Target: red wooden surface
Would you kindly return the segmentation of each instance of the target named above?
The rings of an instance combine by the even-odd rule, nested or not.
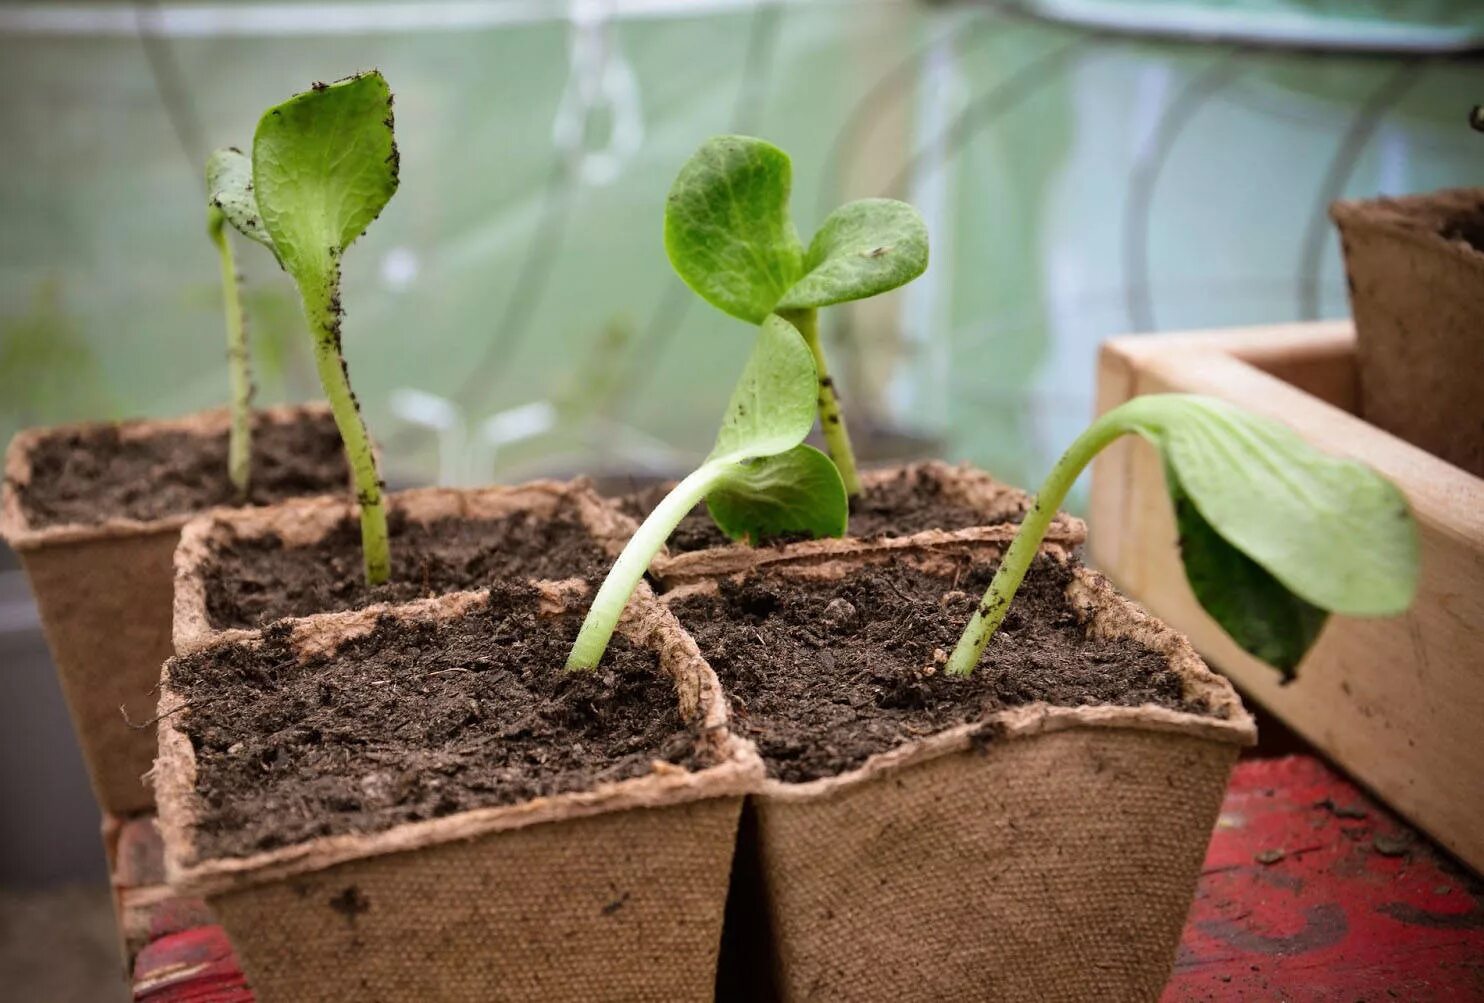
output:
[[[1296,756],[1243,762],[1236,767],[1163,1003],[1198,1001],[1282,1001],[1286,1003],[1484,1000],[1484,883],[1457,867],[1316,759]],[[132,925],[147,928],[150,942],[136,956],[134,1000],[150,1003],[250,1003],[252,998],[220,927],[200,924],[201,903],[165,897],[163,889],[130,887],[125,874],[144,880],[158,875],[158,839],[147,830],[121,836],[117,877],[122,901],[157,901]]]
[[[1164,1003],[1195,1001],[1442,1001],[1484,1000],[1484,886],[1314,758],[1297,756],[1244,762],[1238,765],[1215,831]]]

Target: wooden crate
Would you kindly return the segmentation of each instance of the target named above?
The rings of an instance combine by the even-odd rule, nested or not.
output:
[[[1099,363],[1098,406],[1101,413],[1138,394],[1175,391],[1210,394],[1284,422],[1322,451],[1363,460],[1405,491],[1420,527],[1422,574],[1417,600],[1408,615],[1383,621],[1333,617],[1291,684],[1281,685],[1279,673],[1236,648],[1199,606],[1187,585],[1176,549],[1177,536],[1157,454],[1149,445],[1128,437],[1103,453],[1094,464],[1089,537],[1090,560],[1129,593],[1181,631],[1249,697],[1264,705],[1476,870],[1484,871],[1484,481],[1361,421],[1355,414],[1354,331],[1346,321],[1200,333],[1119,338],[1104,344]]]

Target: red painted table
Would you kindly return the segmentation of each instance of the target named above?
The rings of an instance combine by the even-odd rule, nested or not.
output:
[[[1239,763],[1227,795],[1163,1003],[1195,1001],[1443,1001],[1484,1000],[1484,884],[1454,864],[1313,757],[1293,756]],[[118,827],[110,840],[121,919],[134,961],[134,999],[151,1003],[250,1003],[252,998],[220,927],[210,924],[200,902],[172,898],[160,887],[159,846],[150,821],[143,820]]]

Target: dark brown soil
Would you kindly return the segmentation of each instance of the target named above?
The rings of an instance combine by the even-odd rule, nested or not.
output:
[[[116,427],[103,427],[82,432],[59,433],[43,439],[31,455],[31,481],[17,491],[32,528],[69,524],[94,525],[110,518],[127,518],[144,521],[197,512],[216,505],[236,505],[242,503],[227,476],[227,433],[210,437],[167,431],[144,438],[121,438]],[[270,504],[291,498],[349,491],[349,477],[340,438],[332,418],[327,415],[293,423],[259,422],[254,434],[249,504]]]
[[[1445,239],[1465,242],[1476,251],[1484,252],[1484,204],[1480,204],[1473,212],[1465,213],[1461,212],[1448,219],[1440,230]]]
[[[1183,703],[1181,681],[1159,655],[1127,641],[1089,640],[1063,594],[1071,572],[1066,567],[1042,558],[1032,569],[976,672],[966,680],[945,677],[940,663],[952,649],[993,573],[992,565],[966,565],[956,582],[899,566],[861,568],[837,583],[806,583],[766,574],[723,585],[719,595],[691,597],[675,604],[674,610],[720,677],[732,700],[735,731],[756,742],[772,776],[793,783],[848,772],[872,755],[1006,708],[1041,701],[1058,706],[1151,704],[1209,713]]]
[[[602,579],[612,562],[584,527],[574,507],[564,503],[551,518],[524,512],[493,520],[440,519],[427,523],[412,522],[394,507],[389,515],[393,572],[388,583],[368,589],[363,577],[359,521],[347,519],[315,546],[287,548],[277,536],[241,539],[225,544],[204,570],[208,616],[214,628],[253,627],[284,617],[361,608],[376,602],[397,602],[480,587],[511,579]]]
[[[616,637],[599,671],[571,674],[562,667],[581,621],[580,614],[538,619],[533,589],[509,583],[493,590],[488,606],[443,624],[402,624],[385,617],[372,632],[301,665],[285,638],[286,626],[271,627],[260,649],[236,644],[171,661],[169,685],[190,704],[177,723],[196,749],[198,792],[205,801],[198,846],[204,857],[239,856],[337,833],[381,831],[397,824],[574,791],[649,773],[655,759],[695,769],[695,732],[679,716],[672,680],[660,673],[657,656]]]
[[[956,530],[1001,522],[1020,522],[1025,510],[1019,503],[1011,503],[999,512],[983,512],[958,503],[944,494],[940,483],[929,478],[909,478],[904,470],[900,475],[868,487],[853,501],[848,533],[854,537],[868,539],[903,536],[931,529]],[[732,541],[717,527],[702,503],[685,517],[667,541],[669,552],[676,554],[729,545]],[[641,521],[664,496],[670,485],[660,485],[618,497],[616,501],[622,512]],[[775,540],[764,543],[785,543],[789,540]]]

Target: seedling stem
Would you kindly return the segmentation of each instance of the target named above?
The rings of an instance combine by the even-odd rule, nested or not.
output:
[[[229,478],[239,497],[245,500],[249,492],[251,461],[251,407],[254,390],[250,369],[250,358],[247,344],[245,316],[240,299],[239,278],[225,225],[226,217],[218,207],[208,205],[208,234],[218,250],[220,264],[228,347],[227,353],[231,396],[228,459]]]
[[[793,310],[780,314],[800,331],[813,357],[818,377],[818,411],[828,454],[839,470],[848,495],[855,498],[862,492],[850,436],[820,342],[816,309]]]

